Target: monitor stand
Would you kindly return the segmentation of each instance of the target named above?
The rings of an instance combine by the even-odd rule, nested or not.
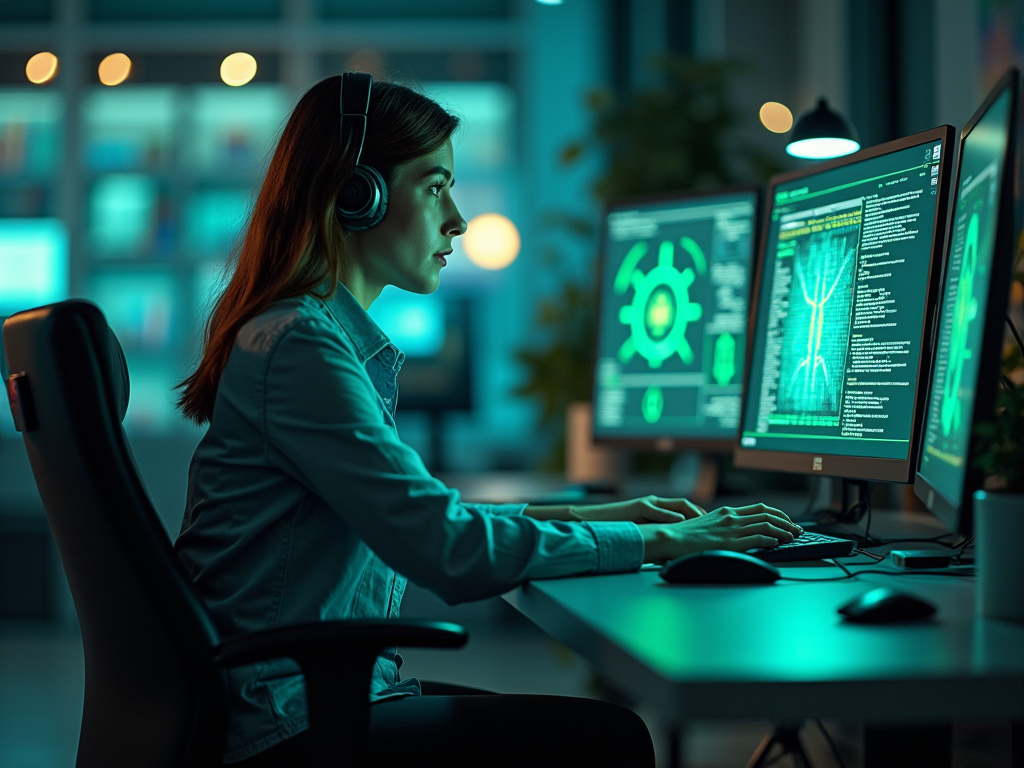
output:
[[[843,478],[820,477],[813,478],[806,509],[803,516],[813,520],[817,525],[826,526],[837,523],[857,523],[867,511],[870,496],[874,483],[866,480]],[[841,496],[838,510],[833,507],[832,496],[835,481],[841,482]]]
[[[719,466],[716,458],[698,451],[689,450],[677,454],[671,465],[668,478],[670,491],[673,496],[685,497],[697,504],[702,505],[712,502],[717,494],[719,477]]]

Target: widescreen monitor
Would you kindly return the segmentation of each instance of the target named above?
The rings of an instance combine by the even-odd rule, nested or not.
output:
[[[952,127],[946,126],[861,151],[834,161],[774,177],[770,183],[752,307],[753,320],[744,391],[741,431],[734,458],[739,467],[908,483],[916,466],[917,441],[930,355],[930,330],[939,284],[939,253],[944,240]]]
[[[1014,177],[1018,124],[1019,70],[1013,69],[1000,81],[962,131],[947,255],[921,455],[914,491],[952,530],[967,533],[971,530],[971,496],[981,486],[981,472],[971,466],[973,426],[992,417],[1001,364],[1008,289],[1013,266],[1015,222]]]
[[[691,448],[730,451],[738,429],[750,283],[760,193],[755,187],[620,201],[609,204],[604,220],[595,364],[593,433],[596,441],[663,450]]]

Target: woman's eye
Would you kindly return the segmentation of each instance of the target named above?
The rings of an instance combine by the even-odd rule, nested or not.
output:
[[[434,196],[439,196],[442,186],[441,184],[433,184],[428,187],[429,192]]]

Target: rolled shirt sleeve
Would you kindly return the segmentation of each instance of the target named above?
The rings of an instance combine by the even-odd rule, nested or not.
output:
[[[430,475],[416,452],[402,442],[383,416],[378,396],[350,341],[320,319],[308,318],[298,322],[278,338],[268,362],[265,378],[263,411],[268,463],[291,474],[320,497],[387,565],[451,603],[498,595],[529,579],[638,569],[643,560],[643,541],[635,523],[571,523],[535,520],[521,514],[525,505],[462,504],[458,493]]]

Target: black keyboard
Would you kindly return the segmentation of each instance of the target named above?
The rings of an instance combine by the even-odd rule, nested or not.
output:
[[[776,547],[750,550],[746,553],[766,561],[771,562],[820,559],[851,556],[857,542],[832,536],[804,531],[800,536],[791,542],[782,544]]]

